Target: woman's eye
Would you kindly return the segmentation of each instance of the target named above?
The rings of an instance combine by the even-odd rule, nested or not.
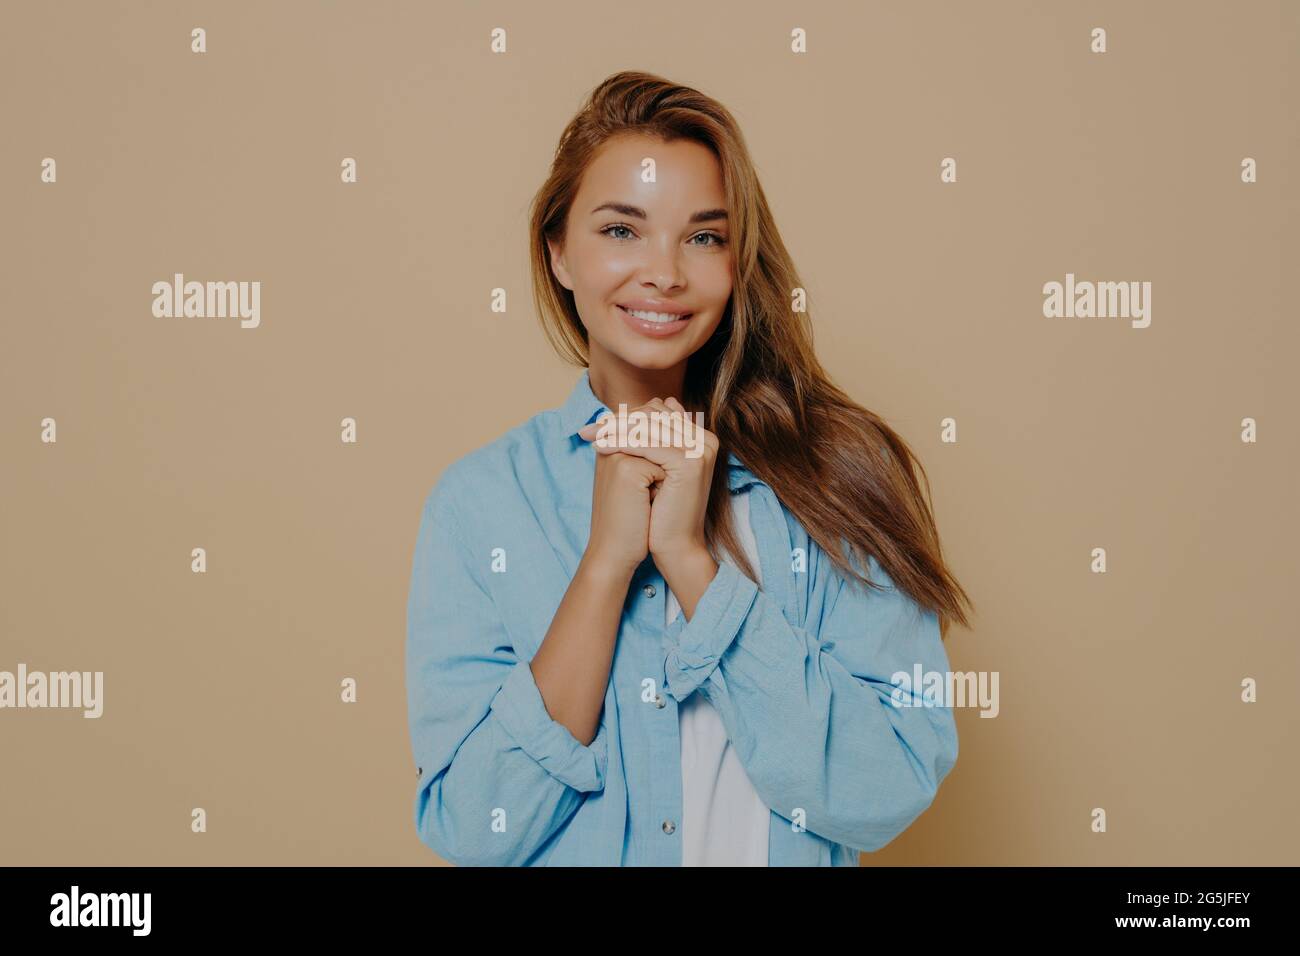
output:
[[[717,233],[705,232],[694,235],[691,240],[693,244],[704,246],[722,246],[726,244],[726,239]],[[612,224],[604,228],[599,232],[621,241],[632,237],[628,235],[623,235],[624,232],[629,234],[633,231],[628,226],[621,224]],[[714,240],[711,242],[693,242],[702,238]]]
[[[695,238],[699,238],[704,237],[716,240],[714,243],[705,243],[701,245],[715,245],[720,246],[725,245],[726,241],[723,237],[716,233],[707,232],[698,234]]]

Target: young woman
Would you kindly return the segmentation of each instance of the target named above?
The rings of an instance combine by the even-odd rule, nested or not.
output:
[[[958,753],[952,709],[894,684],[895,675],[949,671],[942,638],[970,601],[945,565],[932,515],[914,474],[914,457],[900,436],[831,383],[814,355],[800,281],[779,235],[736,122],[723,106],[701,93],[640,72],[623,72],[602,83],[562,135],[550,175],[534,202],[531,239],[535,299],[549,338],[561,353],[585,368],[564,405],[538,415],[448,466],[425,500],[414,556],[408,612],[407,675],[411,737],[418,777],[414,817],[421,840],[451,863],[474,865],[858,865],[858,854],[888,844],[929,806]],[[675,441],[652,444],[597,432],[621,406],[671,418]]]

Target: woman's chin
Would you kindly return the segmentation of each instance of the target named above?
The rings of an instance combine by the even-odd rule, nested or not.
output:
[[[648,371],[660,371],[674,368],[688,357],[690,353],[676,347],[669,348],[663,345],[656,346],[652,345],[626,349],[619,355],[628,365]]]

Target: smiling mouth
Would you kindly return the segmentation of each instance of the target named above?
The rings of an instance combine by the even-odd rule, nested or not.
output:
[[[628,309],[621,305],[617,305],[621,310],[630,315],[643,321],[666,325],[673,322],[686,321],[692,317],[694,313],[677,314]]]

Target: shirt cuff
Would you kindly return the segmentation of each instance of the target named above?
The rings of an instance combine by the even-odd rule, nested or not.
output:
[[[718,564],[718,571],[697,603],[694,613],[689,622],[681,612],[665,630],[663,642],[666,653],[665,670],[665,684],[669,693],[680,703],[708,679],[736,637],[757,596],[758,586],[733,565],[724,562]]]
[[[516,745],[559,781],[581,792],[599,791],[604,787],[608,748],[605,725],[601,723],[596,736],[589,745],[582,745],[566,727],[552,718],[546,708],[528,662],[519,660],[490,704],[500,726]]]

